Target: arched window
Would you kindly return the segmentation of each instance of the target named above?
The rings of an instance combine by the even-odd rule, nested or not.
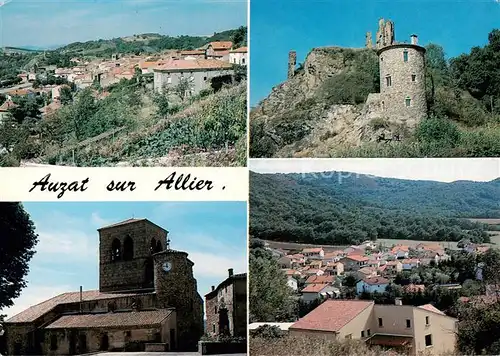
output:
[[[113,261],[117,261],[121,259],[121,243],[119,239],[114,239],[112,243],[111,250],[111,260]]]
[[[133,258],[134,251],[133,250],[133,241],[131,237],[129,236],[127,236],[124,241],[123,258],[125,260],[132,260]]]
[[[157,241],[155,249],[155,252],[161,252],[163,250],[162,246],[161,241]]]
[[[153,238],[151,239],[150,248],[150,253],[155,253],[156,251],[155,252],[156,248],[156,245],[157,243],[155,238]]]

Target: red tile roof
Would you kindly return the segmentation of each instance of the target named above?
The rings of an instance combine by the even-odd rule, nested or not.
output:
[[[241,47],[239,48],[238,48],[229,52],[233,53],[246,53],[248,52],[248,48],[246,47]]]
[[[205,54],[205,50],[184,50],[179,52],[181,53],[179,54],[184,55],[203,55]]]
[[[403,287],[403,288],[406,292],[415,293],[419,292],[419,291],[423,292],[425,290],[425,286],[423,285],[410,284]]]
[[[218,60],[210,59],[195,59],[191,60],[177,59],[172,59],[166,62],[165,63],[154,68],[154,70],[162,71],[175,70],[185,70],[208,69],[229,69],[233,67],[230,63]]]
[[[320,248],[304,248],[302,251],[302,253],[322,253],[320,252],[324,249]]]
[[[6,100],[0,107],[0,111],[5,112],[18,106],[14,102],[10,100]]]
[[[389,284],[391,282],[387,279],[382,277],[366,277],[368,278],[364,278],[363,280],[366,284],[373,285]]]
[[[349,255],[345,258],[360,262],[367,261],[370,259],[367,257],[354,254],[355,255]]]
[[[165,319],[169,317],[173,310],[162,309],[164,310],[157,310],[133,312],[123,312],[96,314],[90,314],[66,315],[62,316],[54,322],[45,327],[47,329],[84,328],[102,328],[121,327],[144,326],[153,326],[161,324]]]
[[[438,309],[433,306],[434,305],[428,304],[424,304],[426,305],[419,306],[418,308],[424,309],[428,311],[429,311],[443,315],[447,315],[445,313]]]
[[[307,284],[316,283],[325,284],[329,284],[333,283],[334,279],[334,276],[322,275],[321,276],[313,275],[308,278],[305,283]]]
[[[207,47],[211,45],[214,50],[229,50],[232,48],[233,44],[233,42],[229,41],[217,41],[213,42],[210,42]]]
[[[298,329],[324,331],[337,332],[341,329],[363,311],[374,306],[374,301],[348,300],[327,300],[291,326],[289,330]]]
[[[311,284],[309,284],[300,292],[305,292],[318,293],[325,288],[329,286],[328,284],[322,283],[313,284],[315,283]]]
[[[33,306],[5,321],[8,323],[20,323],[31,322],[42,316],[60,304],[75,303],[80,301],[80,292],[71,292],[67,293],[63,293],[48,300]],[[101,293],[97,290],[91,290],[82,292],[82,297],[83,301],[87,301],[107,299],[122,297],[128,297],[137,295],[137,293],[120,294],[112,293]]]

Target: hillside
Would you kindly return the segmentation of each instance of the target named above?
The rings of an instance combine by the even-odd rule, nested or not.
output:
[[[233,41],[237,47],[246,44],[246,26],[241,28],[228,30],[221,32],[209,37],[199,36],[170,36],[152,33],[144,34],[140,34],[105,40],[103,39],[92,41],[72,43],[57,49],[56,52],[67,55],[78,56],[94,56],[98,57],[109,56],[117,54],[152,53],[175,49],[178,50],[187,50],[201,47],[207,43],[214,41]]]
[[[320,244],[351,244],[378,238],[395,239],[457,241],[465,237],[478,241],[489,241],[483,224],[471,222],[458,217],[500,217],[500,180],[486,183],[462,182],[445,183],[391,179],[336,172],[328,172],[321,174],[264,174],[250,173],[250,232],[254,237],[269,240],[298,242]],[[339,176],[345,177],[340,181]]]
[[[330,47],[313,48],[295,71],[295,75],[272,89],[271,93],[252,110],[250,115],[251,131],[251,157],[490,157],[500,155],[500,80],[490,78],[499,78],[500,58],[494,54],[500,40],[500,31],[494,30],[489,35],[489,43],[483,47],[447,61],[442,47],[433,43],[426,46],[425,60],[427,69],[425,78],[428,113],[428,118],[421,121],[416,128],[382,117],[365,104],[371,93],[380,93],[378,58],[375,49]]]

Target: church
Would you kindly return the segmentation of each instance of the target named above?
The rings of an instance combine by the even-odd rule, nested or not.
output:
[[[186,252],[172,250],[169,246],[168,231],[146,219],[131,219],[98,229],[99,237],[99,290],[83,290],[65,293],[31,307],[5,321],[4,326],[7,355],[71,355],[103,351],[196,351],[198,342],[203,333],[203,300],[197,291],[197,282],[193,274],[193,263]]]

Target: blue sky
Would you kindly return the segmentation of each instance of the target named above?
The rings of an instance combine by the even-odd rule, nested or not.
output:
[[[168,35],[211,35],[215,32],[239,27],[247,24],[247,3],[243,0],[84,0],[13,0],[0,8],[0,37],[2,46],[21,46],[26,45],[43,47],[68,44],[72,42],[111,38],[143,33],[158,33]]]
[[[33,305],[65,292],[78,291],[81,284],[84,290],[99,289],[99,271],[98,250],[99,242],[97,229],[104,226],[131,218],[145,218],[168,230],[172,248],[187,252],[194,263],[194,273],[198,283],[198,292],[203,296],[210,291],[211,285],[217,285],[227,277],[228,269],[233,268],[235,273],[247,272],[247,210],[245,202],[189,202],[147,203],[137,202],[99,203],[95,202],[85,203],[57,202],[53,203],[24,203],[25,210],[29,213],[39,235],[39,242],[36,247],[36,253],[30,263],[30,271],[27,277],[28,287],[24,289],[12,308],[1,310],[0,314],[14,315]]]
[[[396,41],[407,41],[412,33],[419,35],[419,44],[437,43],[444,47],[447,56],[452,57],[468,51],[474,46],[481,46],[487,43],[488,33],[495,28],[500,28],[500,3],[496,0],[388,0],[384,1],[374,0],[252,0],[250,7],[251,24],[250,28],[251,54],[251,105],[255,105],[269,94],[272,87],[286,80],[287,70],[288,50],[297,50],[297,62],[301,64],[312,47],[327,46],[363,47],[365,43],[365,33],[370,30],[375,38],[379,18],[392,19],[395,23]]]

